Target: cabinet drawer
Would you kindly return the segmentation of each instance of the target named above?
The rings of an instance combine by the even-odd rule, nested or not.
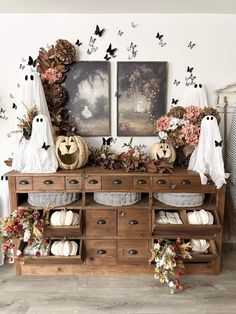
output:
[[[50,190],[60,191],[64,191],[65,188],[64,183],[64,177],[54,176],[46,176],[42,177],[33,177],[33,189],[35,190],[52,191]]]
[[[82,189],[82,181],[81,176],[77,176],[71,177],[73,176],[69,176],[67,177],[66,178],[66,190],[73,191],[77,191]]]
[[[117,249],[116,244],[116,240],[111,240],[107,241],[101,240],[86,240],[86,264],[89,265],[96,265],[100,266],[107,265],[116,265]]]
[[[187,190],[191,190],[195,188],[196,186],[199,190],[199,187],[201,187],[201,183],[200,178],[199,176],[193,177],[183,177],[171,176],[170,179],[170,188],[173,190],[177,189],[186,191]]]
[[[149,190],[150,184],[150,179],[149,177],[141,176],[139,177],[134,177],[134,189],[136,190],[140,190],[144,191]]]
[[[16,177],[16,190],[21,191],[32,190],[32,177]]]
[[[111,236],[116,236],[116,210],[86,210],[86,236],[92,236],[90,237],[98,236],[102,237]]]
[[[148,240],[119,240],[118,243],[118,263],[127,264],[147,264],[148,262],[149,255]]]
[[[169,187],[169,182],[170,184],[169,177],[167,176],[156,175],[158,176],[153,176],[152,181],[152,188],[155,190],[159,190],[168,189]]]
[[[85,183],[85,189],[90,190],[100,190],[101,188],[101,176],[89,176],[87,177],[86,177],[84,181]]]
[[[140,209],[135,210],[131,209],[121,209],[123,210],[119,210],[118,219],[118,235],[121,236],[130,237],[134,236],[139,237],[147,237],[149,234],[149,229],[150,215],[148,210]]]
[[[118,190],[116,191],[123,190],[131,190],[133,186],[133,177],[131,176],[105,176],[103,177],[102,178],[102,189],[107,190]]]

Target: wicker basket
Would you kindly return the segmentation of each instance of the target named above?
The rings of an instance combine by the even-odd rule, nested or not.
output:
[[[132,193],[112,192],[105,192],[107,193],[99,192],[95,192],[94,195],[94,200],[98,203],[103,205],[112,206],[122,206],[131,205],[136,203],[141,200],[141,193]]]
[[[56,206],[64,206],[70,204],[74,202],[80,198],[80,194],[78,193],[62,193],[64,192],[58,193],[59,192],[55,193],[29,193],[28,196],[28,201],[30,205],[35,206],[45,206],[50,203],[51,205]]]
[[[204,193],[154,193],[154,198],[168,205],[178,207],[191,207],[200,206],[203,204],[205,195]]]

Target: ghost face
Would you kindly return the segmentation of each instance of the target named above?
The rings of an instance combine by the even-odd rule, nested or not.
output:
[[[46,145],[52,145],[53,143],[52,135],[47,117],[45,115],[39,114],[34,119],[32,125],[32,136],[31,134],[32,141],[36,147],[41,147],[44,142],[45,142]]]

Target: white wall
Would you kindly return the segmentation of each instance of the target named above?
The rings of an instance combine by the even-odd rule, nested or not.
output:
[[[114,95],[116,90],[116,61],[128,61],[127,47],[131,41],[137,44],[138,53],[135,61],[168,61],[168,107],[170,106],[172,97],[177,98],[181,101],[186,91],[185,80],[187,66],[194,66],[194,72],[197,77],[196,82],[205,84],[208,91],[209,102],[212,106],[216,104],[215,90],[236,80],[236,42],[235,38],[236,20],[236,15],[148,15],[144,14],[134,15],[127,14],[117,15],[83,15],[75,14],[61,15],[57,14],[53,15],[25,15],[13,15],[0,15],[0,27],[1,31],[0,42],[0,106],[4,107],[9,118],[7,121],[0,119],[1,148],[0,155],[0,168],[3,160],[11,156],[13,149],[13,138],[9,139],[6,134],[12,130],[16,129],[16,112],[12,108],[12,101],[9,97],[10,92],[16,97],[19,91],[17,84],[21,79],[22,71],[18,69],[22,57],[26,58],[30,55],[37,57],[39,48],[53,43],[60,38],[66,39],[73,43],[79,38],[83,43],[79,50],[78,60],[103,60],[105,50],[110,43],[118,48],[117,57],[111,61],[111,96],[112,118],[112,135],[116,138],[116,99]],[[93,34],[96,24],[106,28],[104,36],[97,41],[98,51],[90,56],[86,53],[90,36]],[[168,43],[162,49],[155,38],[157,31],[164,35],[164,40]],[[137,137],[134,142],[148,144],[155,142],[155,137],[150,138]],[[123,143],[130,139],[121,137],[116,144],[116,149],[120,150]],[[100,146],[100,138],[88,138],[89,142]],[[191,51],[187,46],[190,40],[197,44]],[[178,87],[172,84],[175,78],[181,81]],[[122,37],[117,35],[119,29],[125,32]],[[135,29],[131,27],[131,21],[138,25]]]

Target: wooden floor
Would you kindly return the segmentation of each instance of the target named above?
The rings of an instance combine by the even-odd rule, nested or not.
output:
[[[199,276],[185,277],[184,281],[187,287],[185,292],[174,295],[170,295],[166,286],[160,284],[150,276],[108,276],[50,277],[16,277],[13,272],[11,264],[0,267],[0,313],[42,313],[46,314],[51,313],[78,313],[82,314],[99,313],[135,314],[140,313],[144,314],[148,313],[163,314],[173,313],[190,314],[195,313],[206,314],[232,314],[236,313],[236,244],[224,246],[223,265],[221,274],[217,276]]]

